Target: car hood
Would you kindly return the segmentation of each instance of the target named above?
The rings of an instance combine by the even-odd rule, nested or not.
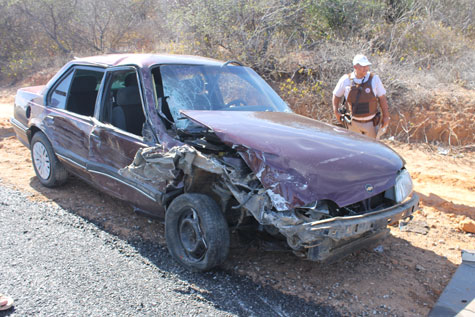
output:
[[[379,142],[361,135],[293,113],[273,112],[221,111],[200,111],[188,110],[182,112],[185,116],[210,129],[225,143],[235,148],[262,183],[277,210],[284,210],[307,205],[319,200],[328,199],[333,201],[341,207],[369,198],[394,186],[397,174],[404,164],[402,158],[390,148]]]

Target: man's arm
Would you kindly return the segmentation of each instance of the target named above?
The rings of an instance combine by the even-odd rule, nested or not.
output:
[[[342,121],[341,120],[341,115],[338,111],[338,109],[341,103],[342,97],[338,97],[334,95],[333,96],[332,102],[333,104],[333,108],[334,114],[338,122]]]
[[[386,96],[384,95],[383,95],[379,97],[379,101],[382,113],[382,120],[381,129],[387,127],[389,124],[390,117],[389,116],[389,110]]]

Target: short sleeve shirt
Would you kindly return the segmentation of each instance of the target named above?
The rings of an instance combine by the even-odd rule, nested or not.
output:
[[[363,80],[366,81],[369,79],[370,72],[367,73],[363,79],[359,79],[355,78],[355,74],[353,71],[350,75],[346,74],[341,77],[333,91],[333,95],[337,97],[342,97],[343,95],[347,99],[349,92],[351,88],[351,79],[353,79],[356,84],[361,84]],[[372,81],[372,89],[376,97],[380,97],[386,94],[386,91],[378,75],[374,75]]]

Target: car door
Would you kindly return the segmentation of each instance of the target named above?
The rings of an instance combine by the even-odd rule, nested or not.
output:
[[[146,211],[160,214],[163,210],[159,204],[160,190],[123,176],[119,171],[132,163],[138,150],[145,147],[154,146],[153,142],[145,142],[142,133],[142,128],[146,120],[143,109],[143,100],[136,70],[132,67],[111,68],[106,72],[104,84],[101,93],[100,107],[96,113],[96,119],[90,135],[88,171],[89,170],[95,183],[108,193],[120,199],[128,201],[138,208]]]
[[[64,164],[68,166],[70,171],[87,180],[90,180],[90,176],[87,170],[87,162],[89,154],[89,136],[93,127],[93,117],[98,91],[104,72],[101,68],[78,66],[73,66],[51,88],[46,97],[47,111],[43,121],[44,131],[51,143],[57,156]]]

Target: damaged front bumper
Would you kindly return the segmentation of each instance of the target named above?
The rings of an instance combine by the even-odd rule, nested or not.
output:
[[[372,212],[362,215],[342,217],[336,217],[329,219],[284,226],[278,226],[280,232],[285,235],[290,246],[297,250],[300,246],[301,250],[306,251],[306,255],[309,260],[318,261],[326,261],[333,260],[343,255],[350,253],[367,245],[371,244],[382,237],[387,231],[387,225],[409,217],[418,209],[419,201],[419,197],[415,193],[407,201],[392,207]]]

